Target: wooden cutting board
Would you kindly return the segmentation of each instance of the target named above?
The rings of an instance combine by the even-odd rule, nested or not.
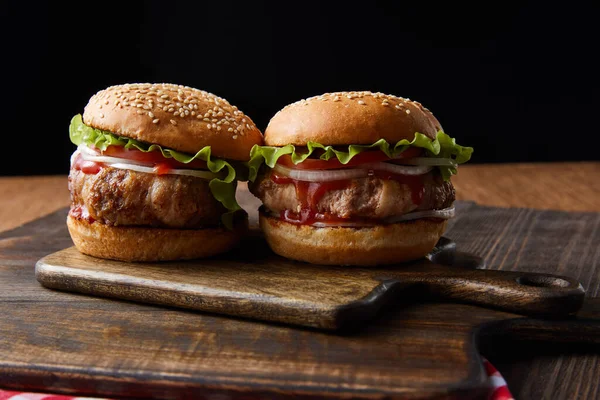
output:
[[[463,304],[410,302],[417,297],[406,296],[388,304],[368,323],[335,333],[150,305],[101,298],[45,289],[34,278],[35,261],[71,245],[64,223],[66,213],[62,211],[0,236],[0,313],[3,317],[0,327],[0,387],[110,396],[195,397],[199,394],[262,395],[271,397],[310,396],[356,397],[360,398],[405,397],[421,398],[444,397],[476,398],[486,395],[485,376],[475,344],[477,338],[495,337],[499,332],[535,340],[598,343],[600,307],[596,300],[588,300],[577,316],[558,320],[523,318],[511,313]],[[598,257],[589,244],[598,243],[597,216],[560,219],[537,212],[515,210],[512,215],[489,209],[477,218],[479,206],[468,205],[468,214],[464,206],[448,232],[459,248],[484,256],[491,265],[510,268],[568,275],[583,283],[589,295],[598,293]],[[555,243],[554,224],[560,223],[564,243],[570,229],[576,229],[575,239],[568,239],[566,251]],[[598,363],[582,370],[579,379],[593,382],[599,371]]]
[[[455,246],[450,240],[443,238],[429,258],[411,263],[377,268],[357,268],[314,265],[288,260],[271,252],[257,228],[251,237],[244,241],[234,251],[216,258],[183,262],[153,263],[134,263],[105,260],[80,254],[74,246],[47,256],[36,263],[36,277],[41,284],[49,288],[216,313],[274,322],[293,324],[325,329],[338,329],[352,325],[362,324],[375,316],[379,309],[391,300],[402,298],[421,301],[434,299],[470,303],[527,315],[564,316],[578,311],[583,302],[584,291],[580,283],[573,279],[554,275],[473,269],[483,266],[483,260],[455,251]]]

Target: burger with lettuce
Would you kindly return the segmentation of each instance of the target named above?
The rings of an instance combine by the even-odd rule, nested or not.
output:
[[[291,259],[319,264],[352,265],[369,265],[392,264],[421,258],[431,251],[445,230],[448,220],[454,216],[455,191],[451,181],[459,165],[469,160],[473,149],[461,146],[444,132],[440,124],[430,111],[417,102],[395,96],[368,92],[327,93],[291,104],[279,111],[269,122],[264,138],[265,146],[254,145],[249,163],[250,190],[261,200],[260,225],[270,246],[275,253]]]
[[[188,259],[211,256],[226,251],[234,246],[247,227],[247,215],[235,200],[237,181],[252,147],[262,143],[262,135],[250,118],[222,98],[194,88],[170,84],[126,84],[107,88],[92,96],[83,113],[72,118],[70,129],[70,140],[78,146],[71,158],[69,181],[71,205],[67,220],[69,231],[76,247],[83,253],[102,258],[132,261],[154,261]]]

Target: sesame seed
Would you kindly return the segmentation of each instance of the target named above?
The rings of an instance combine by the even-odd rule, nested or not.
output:
[[[155,124],[158,124],[159,123],[159,119],[153,119],[153,121],[151,121]]]
[[[218,125],[216,129],[218,130],[216,131],[218,131],[222,130],[221,129],[220,125],[219,127]]]
[[[177,121],[176,121],[172,119],[170,119],[170,123],[174,125],[175,127],[177,125]]]
[[[208,125],[207,123],[207,128],[210,129],[212,129],[212,127],[210,123]]]
[[[232,132],[233,130],[233,128],[229,127],[228,130],[228,132]]]
[[[333,100],[335,102],[336,102],[340,101],[340,97],[339,96],[335,96]]]
[[[104,118],[104,114],[102,113],[99,114],[100,118]]]
[[[174,112],[174,116],[179,116],[180,112],[179,111],[175,111],[177,112]]]
[[[172,113],[173,111],[174,113],[174,109],[175,108],[172,107],[168,108],[168,112]]]
[[[149,110],[148,115],[150,118],[154,118],[154,114],[150,111]]]
[[[367,104],[363,101],[361,100],[360,100],[359,99],[358,104],[363,105]]]
[[[234,140],[238,138],[238,135],[233,135],[232,137]]]
[[[410,114],[410,110],[408,109],[407,108],[405,112],[407,113],[405,114]]]

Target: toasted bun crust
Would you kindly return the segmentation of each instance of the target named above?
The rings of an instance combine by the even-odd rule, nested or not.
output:
[[[325,94],[296,102],[283,108],[271,119],[265,132],[265,144],[272,146],[283,146],[289,144],[304,146],[309,140],[327,145],[371,144],[382,138],[391,143],[404,139],[413,140],[416,131],[433,139],[442,127],[430,111],[417,102],[390,95],[367,92],[339,92]]]
[[[67,225],[72,239],[77,249],[82,253],[101,258],[125,261],[149,262],[203,258],[223,253],[236,245],[241,237],[246,232],[248,224],[247,219],[240,222],[232,232],[223,228],[191,230],[133,227],[113,227],[98,222],[90,223],[86,221],[74,218],[69,215],[67,219]]]
[[[309,226],[295,225],[267,215],[261,212],[259,219],[261,228],[271,249],[276,253],[287,258],[316,264],[329,265],[353,265],[370,266],[399,263],[422,258],[432,250],[446,229],[447,221],[437,221],[425,219],[388,225],[382,225],[371,228],[362,228],[358,229],[341,227],[323,228],[317,228]]]
[[[145,83],[113,86],[99,92],[92,96],[83,113],[84,123],[95,128],[106,130],[118,135],[156,144],[186,153],[194,154],[205,146],[211,146],[212,154],[217,157],[245,161],[249,159],[250,150],[254,144],[262,144],[262,134],[251,119],[226,100],[207,92],[185,86],[170,84],[153,84]]]

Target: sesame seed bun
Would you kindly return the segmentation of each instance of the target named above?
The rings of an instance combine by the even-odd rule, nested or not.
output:
[[[92,96],[84,110],[83,119],[84,123],[92,127],[109,131],[117,135],[167,147],[185,153],[194,154],[206,146],[211,146],[212,154],[217,157],[247,162],[252,145],[262,144],[262,134],[251,119],[226,100],[207,92],[185,86],[170,84],[154,84],[144,83],[113,86],[99,92]]]
[[[246,232],[248,227],[248,218],[238,221],[234,230],[228,230],[224,228],[211,228],[194,230],[151,228],[123,226],[110,226],[97,222],[90,223],[84,220],[73,218],[70,214],[67,218],[67,225],[72,239],[77,249],[85,254],[100,258],[134,262],[149,262],[192,259],[208,257],[222,253],[229,250],[235,246]]]
[[[295,225],[267,215],[261,211],[259,219],[260,226],[270,247],[275,253],[287,258],[316,264],[329,265],[351,265],[372,266],[390,264],[396,264],[421,258],[427,255],[434,247],[445,230],[447,224],[447,220],[421,219],[407,222],[364,228],[330,227],[320,228],[303,225]]]
[[[392,144],[403,139],[412,140],[417,131],[433,139],[442,127],[430,111],[417,102],[395,96],[363,91],[364,92],[345,92],[329,93],[296,102],[283,108],[271,119],[266,129],[264,139],[266,144],[272,146],[284,146],[288,144],[304,147],[309,140],[327,145],[371,144],[382,138]]]

